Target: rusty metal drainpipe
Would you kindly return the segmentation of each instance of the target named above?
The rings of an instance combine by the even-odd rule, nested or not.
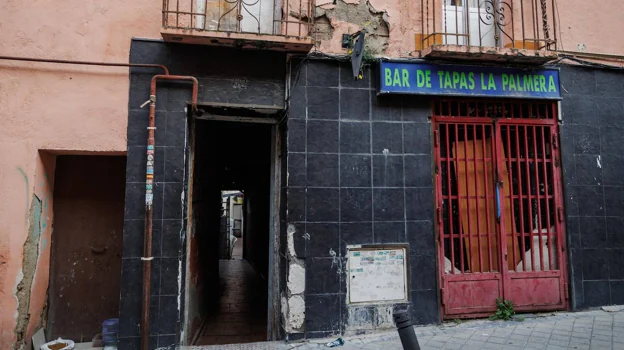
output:
[[[154,166],[155,156],[155,130],[156,94],[156,85],[158,80],[166,80],[189,81],[193,83],[191,105],[193,113],[198,113],[197,104],[198,86],[198,82],[196,78],[189,76],[167,75],[157,75],[152,78],[150,86],[150,106],[148,128],[147,153],[146,180],[145,205],[144,247],[144,251],[142,259],[144,264],[143,273],[142,319],[141,326],[141,350],[148,350],[150,298],[151,271],[152,253],[152,235],[153,203]]]
[[[49,59],[27,57],[7,56],[0,56],[0,60],[20,61],[31,62],[51,63],[62,64],[83,65],[98,66],[121,67],[135,67],[154,68],[158,68],[163,69],[165,75],[169,75],[169,70],[165,65],[157,64],[149,64],[127,63],[103,62],[69,60]]]

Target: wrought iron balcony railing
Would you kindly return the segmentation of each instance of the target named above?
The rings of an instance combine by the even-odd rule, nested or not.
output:
[[[485,48],[508,49],[542,50],[555,51],[557,47],[557,28],[556,5],[555,0],[421,0],[422,12],[422,36],[417,37],[417,49],[424,49],[437,45],[450,45],[469,46]]]
[[[236,33],[305,38],[310,38],[314,24],[314,12],[315,0],[163,0],[162,21],[163,29],[171,29],[226,33],[230,35]]]

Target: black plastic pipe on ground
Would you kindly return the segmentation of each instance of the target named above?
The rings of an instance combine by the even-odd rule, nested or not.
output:
[[[397,311],[393,314],[393,318],[402,344],[403,350],[420,350],[420,348],[412,323],[408,314],[406,311]]]

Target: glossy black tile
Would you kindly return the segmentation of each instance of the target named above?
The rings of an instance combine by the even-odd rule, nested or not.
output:
[[[340,247],[339,225],[336,223],[306,223],[306,233],[310,236],[306,240],[306,258],[317,258],[324,257],[328,258],[339,255],[340,250],[339,245]]]
[[[339,259],[325,258],[320,259],[316,258],[306,260],[306,285],[305,294],[317,294],[338,293],[340,290],[340,282],[342,267]]]
[[[358,245],[369,244],[373,243],[373,224],[369,222],[365,223],[340,223],[340,230],[341,246],[342,256],[346,256],[347,248],[348,245]]]
[[[307,124],[307,152],[322,153],[337,153],[339,149],[338,136],[339,138],[338,121],[328,121],[310,120]]]
[[[359,155],[340,155],[340,187],[371,187],[371,156]]]
[[[344,222],[353,222],[372,221],[372,193],[371,189],[349,188],[340,188],[340,219]]]
[[[370,120],[370,105],[369,101],[371,92],[370,90],[356,89],[346,89],[342,88],[340,94],[340,120],[363,120],[365,121]]]
[[[306,209],[306,217],[308,222],[334,222],[338,221],[339,215],[339,189],[335,188],[308,188],[306,196],[307,200]]]
[[[426,154],[424,155],[407,155],[404,157],[405,175],[405,186],[410,187],[429,187],[433,186],[433,178],[432,159],[430,155]]]
[[[405,224],[407,225],[406,239],[410,246],[410,253],[413,255],[422,255],[431,257],[435,257],[435,235],[432,222],[427,220],[421,221],[409,221]]]
[[[372,146],[373,153],[378,154],[386,153],[391,154],[403,154],[403,124],[397,123],[373,122],[372,129]]]
[[[373,187],[403,187],[404,185],[403,156],[401,155],[373,155]]]
[[[305,297],[306,311],[306,317],[305,322],[306,332],[329,331],[340,331],[340,302],[341,300],[340,295],[333,294],[335,295],[308,295]]]
[[[373,226],[374,228],[374,243],[401,243],[405,242],[405,222],[401,221],[396,222],[374,222]]]
[[[340,153],[370,153],[371,151],[370,144],[371,146],[371,124],[368,122],[344,122],[340,121]]]
[[[307,87],[307,119],[328,119],[337,120],[339,117],[339,88],[315,87]]]
[[[337,154],[307,154],[307,186],[314,187],[314,186],[321,187],[337,187],[339,184],[339,171],[338,167],[339,163],[339,158]]]

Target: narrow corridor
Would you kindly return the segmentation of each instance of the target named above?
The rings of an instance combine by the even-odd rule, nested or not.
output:
[[[267,301],[266,290],[266,285],[248,262],[242,259],[242,239],[238,239],[234,247],[232,260],[220,260],[219,267],[221,296],[213,311],[206,319],[196,345],[212,345],[266,341],[266,305]]]

